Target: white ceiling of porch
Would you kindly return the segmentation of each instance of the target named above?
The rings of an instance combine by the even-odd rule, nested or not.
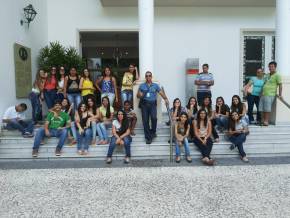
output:
[[[260,7],[264,6],[269,7],[274,7],[275,5],[275,0],[155,0],[155,6],[166,7],[166,6],[173,7],[184,7],[188,6],[205,7],[222,7],[226,6],[231,7]],[[101,0],[103,6],[112,7],[117,7],[115,6],[124,7],[137,6],[138,4],[138,0]]]

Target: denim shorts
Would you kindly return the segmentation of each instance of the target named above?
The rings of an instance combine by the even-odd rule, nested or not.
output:
[[[275,99],[275,96],[263,96],[260,98],[259,107],[259,111],[264,112],[271,112],[272,110],[272,106]]]

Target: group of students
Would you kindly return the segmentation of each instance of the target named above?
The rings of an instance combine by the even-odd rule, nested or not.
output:
[[[111,163],[113,151],[116,145],[123,145],[126,152],[124,162],[129,163],[131,154],[130,147],[137,119],[136,114],[132,109],[133,93],[133,85],[139,78],[137,68],[131,64],[128,71],[123,76],[121,89],[122,109],[115,112],[112,106],[118,100],[116,79],[112,76],[110,68],[106,67],[102,77],[93,82],[88,69],[84,69],[82,75],[78,75],[75,68],[71,68],[66,76],[64,67],[59,67],[59,74],[54,66],[49,74],[42,70],[37,73],[32,91],[29,96],[32,106],[32,114],[33,122],[26,122],[23,113],[27,108],[26,104],[21,104],[8,108],[4,114],[3,121],[8,128],[21,130],[23,137],[33,137],[33,125],[42,119],[41,101],[45,100],[48,110],[44,127],[37,129],[32,153],[33,157],[37,157],[40,145],[44,143],[43,139],[50,136],[59,137],[59,141],[55,151],[56,156],[61,155],[61,150],[68,136],[71,140],[71,145],[77,143],[77,152],[81,155],[87,155],[90,145],[99,145],[109,144],[109,149],[107,155],[107,163]],[[208,165],[213,165],[214,161],[210,156],[213,143],[219,141],[219,132],[225,132],[232,143],[231,149],[238,148],[242,161],[249,162],[243,147],[248,131],[248,125],[253,123],[253,107],[255,102],[258,110],[257,122],[267,127],[269,116],[278,86],[280,98],[282,93],[281,78],[276,72],[276,63],[272,61],[269,65],[270,74],[264,76],[262,69],[257,69],[257,77],[252,77],[245,87],[248,103],[248,109],[237,94],[233,96],[231,106],[226,105],[223,97],[217,97],[215,108],[212,107],[211,93],[210,88],[214,83],[212,74],[208,73],[208,64],[203,64],[203,71],[197,77],[195,83],[197,87],[197,98],[191,97],[186,106],[182,108],[180,99],[176,98],[170,111],[173,123],[176,154],[176,162],[180,163],[180,146],[184,145],[186,160],[191,163],[189,144],[191,140],[202,153],[202,162]],[[145,74],[145,82],[140,85],[137,96],[140,100],[139,107],[141,111],[146,144],[151,144],[156,135],[157,121],[157,94],[161,95],[168,107],[169,103],[167,96],[157,83],[152,82],[152,73],[148,70]],[[96,102],[96,90],[101,93],[101,103]],[[112,127],[112,137],[110,141],[106,130]],[[259,111],[263,112],[263,123],[261,117]],[[98,134],[100,141],[95,140]]]
[[[219,142],[219,136],[218,132],[224,132],[228,134],[230,140],[233,144],[230,149],[238,148],[242,160],[248,163],[248,158],[247,158],[243,148],[243,144],[246,140],[246,136],[249,132],[248,127],[248,121],[245,105],[237,94],[232,97],[232,103],[230,108],[221,96],[217,98],[215,108],[212,107],[211,96],[205,96],[200,106],[197,100],[195,97],[191,97],[185,107],[181,106],[181,102],[179,98],[174,99],[173,106],[170,111],[173,122],[175,147],[176,158],[176,162],[180,163],[180,146],[184,146],[186,162],[191,162],[192,160],[190,156],[189,143],[191,141],[196,145],[201,152],[202,156],[202,162],[208,165],[213,165],[214,161],[210,156],[212,148],[214,142]],[[212,139],[213,136],[214,141]]]
[[[114,102],[118,102],[119,100],[117,93],[117,83],[115,78],[112,74],[110,67],[105,67],[103,75],[94,81],[92,79],[88,69],[84,69],[80,76],[77,72],[75,67],[71,67],[68,74],[66,74],[65,69],[62,65],[57,72],[57,67],[52,67],[50,73],[45,72],[44,70],[40,70],[37,72],[35,82],[34,80],[32,91],[29,95],[29,99],[31,100],[32,108],[32,118],[35,123],[42,120],[42,101],[44,100],[49,110],[53,107],[55,100],[62,100],[67,97],[74,111],[76,111],[81,101],[87,102],[89,97],[94,98],[98,107],[101,103],[101,99],[106,96],[109,98],[110,105],[113,106]],[[127,72],[125,72],[122,81],[121,94],[122,106],[126,100],[132,102],[133,98],[133,87],[134,81],[139,79],[139,74],[137,68],[131,63]],[[96,98],[100,94],[101,98]]]

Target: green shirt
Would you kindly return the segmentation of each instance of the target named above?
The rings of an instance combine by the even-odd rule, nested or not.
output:
[[[49,129],[57,129],[65,126],[70,120],[69,116],[68,114],[64,112],[60,112],[59,116],[57,117],[55,117],[53,112],[49,112],[47,116],[46,121],[50,122],[49,123]]]
[[[277,90],[278,85],[282,83],[281,75],[277,74],[279,73],[274,73],[273,75],[267,74],[265,78],[265,82],[263,88],[263,96],[276,96]]]

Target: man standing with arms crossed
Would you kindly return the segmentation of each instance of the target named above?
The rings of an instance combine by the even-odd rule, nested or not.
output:
[[[211,92],[211,86],[215,85],[214,84],[214,79],[212,74],[208,72],[209,66],[208,64],[203,64],[202,67],[203,71],[200,73],[198,75],[195,80],[195,85],[197,85],[197,98],[199,106],[201,106],[204,98],[209,96],[210,98],[212,97]]]

